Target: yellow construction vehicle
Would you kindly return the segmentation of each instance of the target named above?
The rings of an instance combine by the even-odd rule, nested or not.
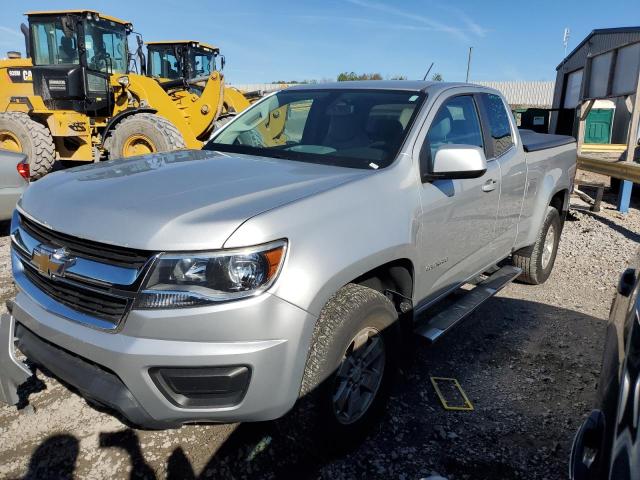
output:
[[[164,89],[171,94],[174,100],[181,104],[193,94],[198,95],[202,94],[212,73],[218,71],[218,59],[220,64],[219,71],[223,70],[225,63],[225,58],[221,55],[218,47],[202,42],[191,40],[179,40],[175,41],[162,41],[146,42],[147,52],[147,63],[146,74],[157,80]],[[224,85],[223,100],[219,106],[219,111],[216,117],[216,125],[220,125],[249,106],[250,102],[243,93],[232,87]]]
[[[210,69],[207,80],[200,92],[194,93],[182,88],[171,88],[144,74],[145,61],[138,35],[138,57],[141,73],[130,72],[129,66],[136,57],[128,50],[128,38],[133,32],[132,23],[89,10],[27,12],[29,27],[23,26],[29,59],[11,59],[0,62],[0,148],[25,152],[29,158],[33,178],[38,178],[50,171],[55,161],[97,161],[103,158],[118,158],[180,148],[200,148],[215,126],[214,122],[224,109],[223,97],[225,93],[223,74],[215,69]]]

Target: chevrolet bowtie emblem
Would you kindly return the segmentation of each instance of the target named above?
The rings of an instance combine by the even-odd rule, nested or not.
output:
[[[60,276],[60,277],[64,276],[65,270],[74,264],[76,260],[73,256],[69,255],[64,248],[59,248],[57,249],[43,245],[40,245],[34,248],[31,259],[31,263],[37,268],[40,273],[49,277]]]

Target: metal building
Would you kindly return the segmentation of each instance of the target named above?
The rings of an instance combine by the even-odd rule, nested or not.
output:
[[[626,143],[631,114],[625,103],[625,97],[635,94],[640,60],[640,27],[625,27],[593,30],[558,66],[553,102],[553,107],[560,110],[552,116],[551,128],[558,133],[578,135],[577,109],[586,99],[596,99],[601,101],[592,107],[598,119],[588,125],[591,131],[587,131],[587,140],[592,139],[601,143]],[[600,110],[611,110],[611,117]],[[605,135],[608,126],[610,131],[609,135]]]
[[[551,108],[554,94],[554,81],[474,81],[473,83],[498,90],[504,95],[512,109],[533,107],[540,108]]]
[[[576,136],[581,155],[593,145],[604,144],[614,150],[619,147],[618,156],[622,162],[631,163],[640,135],[638,127],[640,122],[640,27],[625,27],[594,30],[558,65],[550,127],[551,132]],[[630,181],[624,181],[618,208],[624,211],[628,208],[631,185]],[[621,175],[616,177],[627,180],[631,177]]]

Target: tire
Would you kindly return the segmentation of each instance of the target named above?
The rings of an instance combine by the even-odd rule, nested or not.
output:
[[[377,291],[355,284],[348,284],[337,292],[329,301],[322,311],[314,329],[313,337],[303,377],[300,398],[292,416],[294,435],[305,435],[299,440],[303,443],[313,441],[313,448],[328,453],[344,452],[361,442],[383,413],[397,372],[400,338],[400,332],[397,313],[391,301]],[[350,418],[346,413],[348,401],[355,401],[358,396],[363,404]],[[353,346],[356,335],[368,332],[365,345],[356,351]],[[343,361],[344,357],[363,362],[362,368],[357,375],[354,367],[349,361]],[[368,384],[366,389],[353,377],[348,377],[347,372],[360,376],[363,385]],[[373,367],[382,373],[378,380],[373,373]],[[372,352],[369,356],[357,357],[359,352]],[[351,378],[353,383],[350,387],[346,378]],[[381,346],[383,353],[377,353]],[[339,391],[345,395],[336,395]]]
[[[513,265],[522,269],[523,271],[519,278],[522,282],[534,285],[542,284],[549,278],[555,262],[559,242],[562,229],[562,221],[559,213],[556,208],[549,206],[547,209],[544,221],[535,244],[524,248],[516,252],[512,255],[512,261]],[[548,234],[552,228],[554,233]]]
[[[105,148],[108,152],[110,159],[124,158],[153,153],[170,151],[185,148],[186,144],[182,135],[175,125],[166,119],[158,115],[149,113],[138,113],[125,118],[118,124],[105,141]]]
[[[35,180],[44,176],[52,170],[55,160],[55,148],[52,136],[48,128],[30,118],[27,114],[18,112],[0,113],[0,148],[21,152],[25,154],[29,160],[31,178]]]

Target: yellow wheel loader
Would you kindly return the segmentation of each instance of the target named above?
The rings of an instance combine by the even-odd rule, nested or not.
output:
[[[39,178],[51,170],[55,161],[97,161],[104,157],[117,158],[181,148],[199,148],[209,136],[223,105],[224,83],[222,74],[214,69],[209,72],[206,84],[198,94],[184,91],[173,96],[156,80],[143,74],[146,64],[138,35],[138,57],[141,73],[134,73],[128,70],[135,56],[129,52],[127,37],[133,33],[131,23],[93,11],[82,10],[27,12],[29,27],[23,26],[30,59],[13,59],[0,61],[0,147],[26,153],[29,158],[33,178]]]
[[[146,42],[147,50],[147,75],[157,80],[164,89],[180,104],[188,102],[191,95],[201,95],[206,87],[212,73],[218,71],[217,59],[220,63],[220,71],[224,69],[225,59],[221,54],[218,47],[201,42],[190,40],[180,40],[178,41],[166,41]],[[220,126],[250,105],[250,101],[238,89],[223,85],[222,102],[218,105],[215,126]]]

